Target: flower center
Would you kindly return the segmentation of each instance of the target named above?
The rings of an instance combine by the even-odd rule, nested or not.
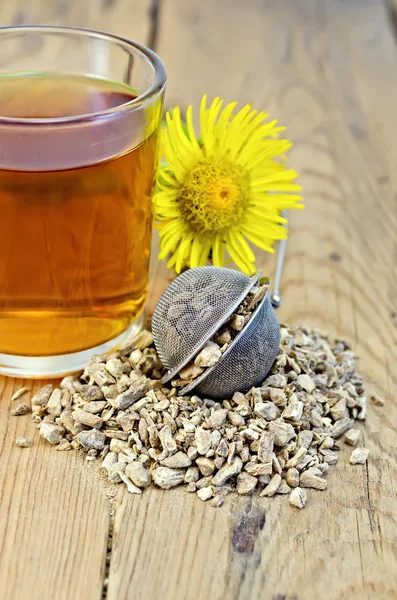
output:
[[[180,209],[183,217],[190,226],[192,230],[200,234],[210,234],[222,232],[237,224],[241,220],[249,198],[249,182],[248,175],[245,170],[223,158],[213,159],[199,161],[187,174],[183,182],[180,198]]]

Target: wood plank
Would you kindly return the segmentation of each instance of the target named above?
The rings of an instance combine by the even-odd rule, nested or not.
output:
[[[22,0],[2,0],[0,7],[0,22],[2,26],[9,25],[64,25],[90,28],[102,30],[131,38],[144,44],[149,40],[152,25],[150,16],[151,6],[151,0],[90,0],[86,2],[79,0],[30,0],[26,2]]]
[[[0,378],[0,581],[1,597],[10,600],[33,600],[68,599],[101,600],[105,575],[105,565],[109,528],[109,508],[97,466],[84,460],[80,454],[59,452],[39,438],[30,417],[10,417],[12,392],[25,384],[30,390],[37,390],[41,384]],[[0,25],[48,24],[67,25],[104,29],[145,42],[151,33],[150,0],[125,0],[81,2],[77,0],[33,0],[29,2],[2,0],[0,7]],[[23,436],[34,443],[31,448],[17,448],[14,443],[17,436]],[[29,392],[21,401],[31,398]]]
[[[101,596],[109,523],[109,508],[102,489],[103,484],[97,469],[87,463],[76,453],[59,452],[40,438],[30,417],[10,417],[12,391],[20,386],[11,379],[2,378],[0,382],[0,554],[0,578],[2,592],[8,600],[19,600],[23,598],[46,600],[55,597],[60,600],[79,597],[89,600],[100,600]],[[19,448],[15,446],[15,439],[21,435],[33,444],[30,448]],[[20,401],[25,401],[30,397],[27,393]],[[33,387],[36,391],[40,385],[38,381]]]
[[[396,375],[393,369],[397,355],[396,259],[397,233],[395,155],[396,126],[394,116],[397,94],[397,54],[384,5],[374,0],[319,1],[258,0],[187,3],[182,0],[167,0],[163,7],[158,50],[167,65],[169,76],[167,106],[197,104],[203,92],[229,100],[253,101],[256,107],[266,108],[284,124],[295,143],[290,164],[301,172],[307,209],[291,216],[291,234],[282,288],[284,301],[279,317],[294,323],[304,321],[351,340],[360,358],[360,368],[368,380],[368,388],[386,396],[387,406],[383,409],[371,406],[363,435],[372,457],[367,468],[349,466],[347,449],[343,449],[339,465],[330,471],[328,492],[311,492],[307,509],[297,514],[282,497],[268,501],[227,499],[226,506],[216,512],[180,490],[168,494],[150,489],[141,500],[124,496],[117,512],[109,584],[109,600],[163,596],[164,600],[295,598],[360,599],[367,598],[394,598],[397,585],[396,562],[397,550],[396,501],[393,481],[396,477]],[[263,265],[270,274],[275,264],[267,258]]]

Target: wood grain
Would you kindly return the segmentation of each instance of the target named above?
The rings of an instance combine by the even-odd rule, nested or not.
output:
[[[109,585],[109,600],[163,596],[166,600],[245,599],[388,599],[397,597],[397,538],[395,489],[396,473],[396,375],[393,369],[397,356],[396,277],[397,233],[394,108],[397,100],[397,54],[388,16],[382,3],[374,1],[270,1],[254,0],[187,3],[182,0],[168,0],[162,8],[158,51],[167,65],[169,76],[167,106],[197,104],[203,92],[252,103],[278,117],[295,143],[290,164],[301,172],[307,209],[291,216],[291,231],[282,289],[284,301],[279,317],[294,323],[302,321],[350,339],[358,353],[360,369],[366,375],[370,389],[384,394],[388,405],[383,410],[372,406],[362,434],[372,456],[367,468],[348,466],[348,450],[343,448],[339,465],[330,471],[328,492],[311,492],[306,510],[297,514],[284,499],[227,501],[226,506],[216,512],[180,491],[166,494],[152,489],[141,500],[124,496],[117,512]],[[263,267],[272,275],[275,261],[262,257]]]

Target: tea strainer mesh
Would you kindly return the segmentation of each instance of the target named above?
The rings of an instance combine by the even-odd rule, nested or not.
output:
[[[156,347],[162,361],[169,371],[162,381],[168,381],[192,358],[214,334],[239,305],[259,278],[260,272],[251,278],[239,272],[229,269],[213,267],[201,267],[187,271],[175,279],[166,290],[156,306],[152,321],[152,330]],[[182,390],[182,394],[190,393],[193,389],[202,395],[215,398],[226,398],[236,391],[245,391],[262,382],[271,368],[279,347],[279,325],[267,294],[256,308],[250,320],[226,351],[219,362]]]
[[[250,389],[261,384],[266,377],[272,366],[279,348],[280,336],[279,324],[268,296],[266,296],[256,310],[253,316],[216,365],[208,370],[200,377],[182,390],[181,394],[185,395],[193,391],[203,397],[209,397],[219,399],[226,399],[230,397],[237,391],[245,393]]]
[[[198,267],[187,271],[177,277],[167,288],[159,300],[154,311],[152,321],[152,330],[157,351],[164,365],[169,371],[165,379],[169,379],[185,365],[200,349],[209,338],[218,330],[221,325],[245,297],[258,278],[260,273],[250,278],[240,272],[225,268],[211,267]]]

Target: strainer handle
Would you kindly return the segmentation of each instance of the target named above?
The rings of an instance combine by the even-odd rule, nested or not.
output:
[[[273,307],[278,308],[281,304],[281,299],[280,288],[285,257],[287,243],[287,239],[282,239],[279,243],[277,255],[277,260],[276,271],[274,281],[274,287],[273,292],[270,299]],[[281,211],[281,215],[285,218],[287,217],[287,211]]]

